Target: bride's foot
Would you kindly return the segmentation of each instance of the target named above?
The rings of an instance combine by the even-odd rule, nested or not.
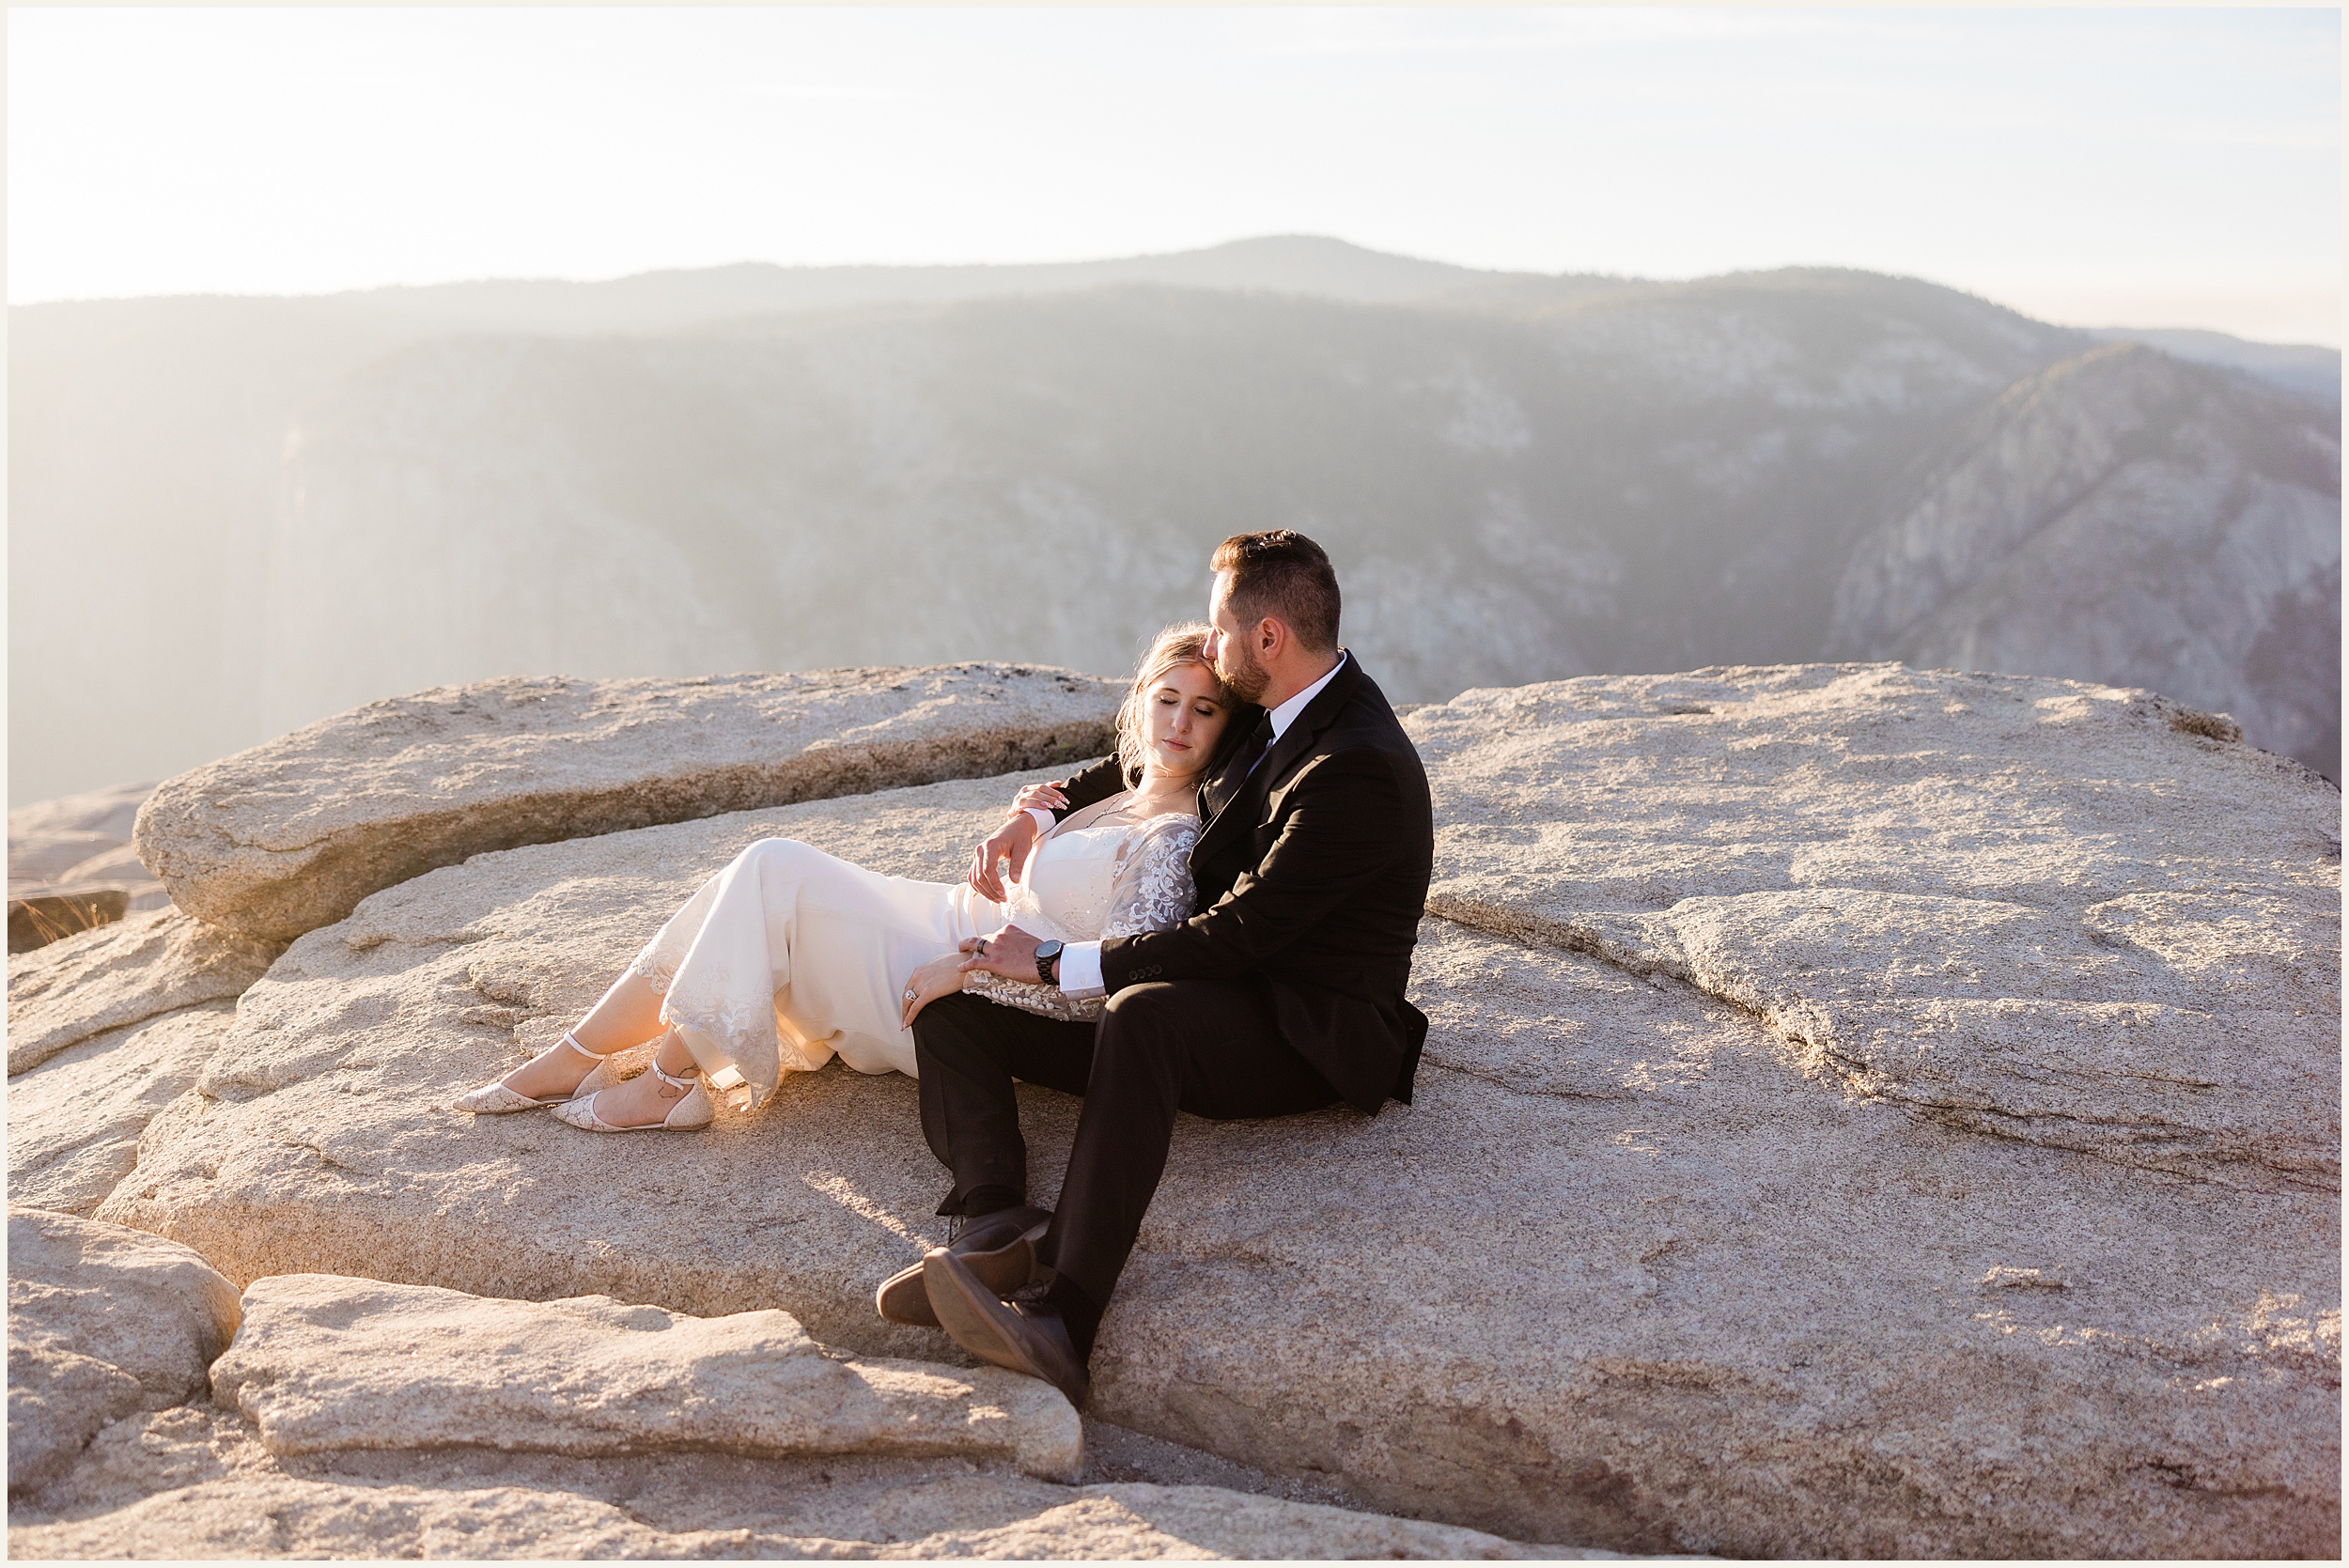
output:
[[[457,1100],[454,1108],[477,1114],[501,1114],[555,1105],[567,1101],[604,1058],[587,1050],[568,1032],[558,1043],[492,1083],[473,1090]]]
[[[598,1132],[661,1129],[692,1130],[706,1126],[714,1120],[714,1107],[700,1079],[698,1067],[689,1067],[684,1074],[670,1074],[655,1063],[641,1077],[553,1108],[554,1116],[568,1125]]]

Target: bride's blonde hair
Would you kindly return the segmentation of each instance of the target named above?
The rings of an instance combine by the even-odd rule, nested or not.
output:
[[[1194,665],[1206,671],[1213,686],[1214,699],[1228,711],[1237,705],[1234,697],[1205,655],[1205,644],[1213,629],[1204,623],[1181,623],[1163,629],[1145,654],[1116,717],[1116,755],[1128,784],[1139,781],[1145,758],[1144,718],[1147,695],[1166,674],[1182,665]]]

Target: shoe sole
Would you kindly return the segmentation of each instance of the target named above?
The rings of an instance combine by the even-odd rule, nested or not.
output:
[[[1034,1247],[1049,1227],[1049,1219],[1039,1222],[1001,1248],[957,1255],[979,1281],[1001,1297],[1029,1283],[1035,1272]],[[918,1263],[885,1280],[876,1292],[876,1311],[886,1322],[936,1328],[943,1327],[932,1307],[925,1281],[924,1265]]]
[[[1078,1381],[1073,1388],[1036,1363],[998,1319],[997,1313],[1010,1314],[1010,1309],[989,1294],[984,1304],[971,1293],[974,1282],[967,1271],[956,1270],[945,1261],[947,1254],[935,1251],[925,1264],[931,1303],[941,1318],[941,1325],[961,1348],[997,1366],[1038,1379],[1059,1389],[1076,1409],[1082,1410],[1089,1400],[1089,1381]]]
[[[578,1095],[568,1094],[555,1097],[525,1098],[525,1103],[497,1107],[468,1107],[459,1102],[453,1104],[451,1108],[466,1114],[478,1115],[497,1115],[521,1113],[536,1110],[548,1109],[568,1103]]]

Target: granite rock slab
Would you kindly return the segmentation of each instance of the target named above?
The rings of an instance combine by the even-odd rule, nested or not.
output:
[[[2313,1028],[2296,1011],[2321,998],[2339,798],[2295,765],[2186,727],[2155,698],[1874,668],[1735,673],[1482,694],[1411,714],[1444,816],[1413,994],[1434,1021],[1416,1105],[1244,1124],[1185,1122],[1094,1362],[1106,1419],[1276,1473],[1333,1478],[1367,1504],[1524,1540],[1739,1555],[2303,1555],[2331,1551],[2339,1531],[2339,1240]],[[322,1270],[536,1299],[599,1294],[706,1316],[775,1307],[858,1354],[938,1358],[941,1338],[872,1316],[872,1285],[940,1238],[944,1176],[922,1143],[912,1083],[833,1067],[789,1079],[767,1109],[645,1150],[529,1116],[470,1120],[448,1098],[553,1041],[691,888],[757,837],[791,835],[892,874],[951,879],[1019,779],[944,784],[489,854],[375,894],[344,922],[303,937],[241,1001],[232,1033],[100,1213],[194,1244],[233,1278]],[[2225,1005],[2276,1023],[2277,1069],[2222,1110],[2193,1122],[2094,1045],[2175,1078],[2195,1069],[2193,1039],[2129,1011],[2151,1001],[2186,1012]],[[1034,1198],[1050,1202],[1078,1102],[1024,1089]],[[2100,970],[2065,941],[2036,954],[2014,924],[2090,912],[2135,944]],[[2044,1136],[2019,1111],[2046,1103],[2092,1132]],[[2157,1116],[2186,1131],[2178,1157],[2140,1157]],[[1678,724],[1738,703],[1735,726],[1675,740]],[[1844,926],[1786,901],[1826,890]],[[2274,961],[2246,957],[2252,929],[2277,931]]]
[[[594,1296],[537,1303],[481,1297],[443,1289],[312,1274],[270,1277],[246,1287],[238,1338],[211,1368],[214,1398],[251,1419],[271,1452],[471,1447],[586,1456],[696,1450],[760,1455],[875,1453],[1000,1459],[1046,1479],[1075,1480],[1082,1465],[1078,1414],[1052,1386],[992,1367],[970,1369],[829,1354],[786,1312],[770,1310],[703,1319]]]
[[[1595,954],[1629,970],[1685,980],[1746,1010],[1797,1047],[1810,1067],[1871,1096],[1903,1100],[1984,1131],[2208,1181],[2339,1190],[2340,791],[2296,762],[2245,745],[2232,722],[2140,691],[2055,680],[1863,665],[1817,665],[1578,680],[1467,693],[1407,718],[1435,782],[1439,852],[1429,910],[1525,941]]]
[[[164,782],[138,811],[135,849],[182,908],[237,932],[280,942],[342,918],[369,893],[481,852],[931,781],[1003,773],[1106,752],[1123,684],[1050,667],[972,663],[667,679],[510,678],[440,688],[366,705]]]

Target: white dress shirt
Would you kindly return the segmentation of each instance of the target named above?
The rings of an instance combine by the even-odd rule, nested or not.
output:
[[[1064,947],[1056,970],[1059,986],[1066,994],[1077,996],[1097,995],[1105,989],[1101,970],[1101,941],[1070,942]],[[1342,651],[1339,661],[1324,675],[1271,710],[1268,715],[1273,734],[1266,754],[1315,698],[1345,665],[1346,656]],[[1031,815],[1038,819],[1039,831],[1049,831],[1055,821],[1050,811],[1031,807]]]

